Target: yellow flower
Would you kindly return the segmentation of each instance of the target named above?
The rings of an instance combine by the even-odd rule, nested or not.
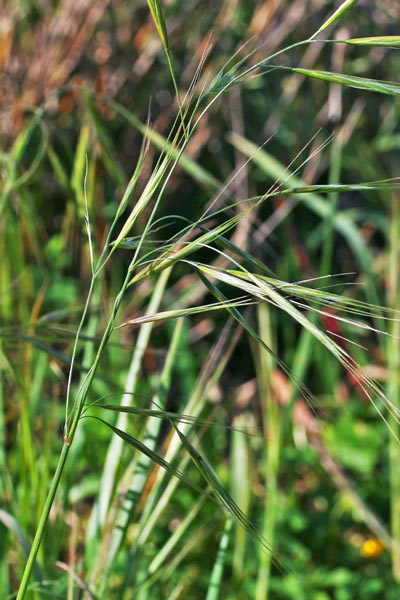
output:
[[[362,555],[367,558],[376,558],[380,556],[384,550],[384,546],[382,542],[378,539],[366,539],[363,544],[361,550]]]

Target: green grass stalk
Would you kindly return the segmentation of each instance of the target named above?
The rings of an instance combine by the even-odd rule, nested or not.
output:
[[[271,376],[274,366],[273,357],[260,346],[258,346],[259,351],[257,376],[259,388],[260,400],[263,414],[266,450],[263,467],[266,491],[264,505],[263,538],[267,540],[270,547],[274,546],[278,508],[278,480],[281,444],[281,409],[271,390]],[[259,552],[259,568],[255,596],[255,600],[267,600],[269,593],[271,570],[273,556],[271,552]],[[259,335],[269,347],[274,347],[271,330],[270,310],[266,304],[260,304],[258,307]]]
[[[51,508],[53,504],[67,458],[70,446],[68,442],[64,441],[63,447],[59,459],[47,497],[35,535],[30,552],[21,581],[16,600],[22,600],[25,596],[29,583],[30,578],[43,535],[44,530]]]
[[[245,435],[240,431],[232,430],[231,465],[231,495],[246,516],[249,514],[250,503],[252,494],[251,475],[252,471],[251,464],[250,448]],[[241,578],[244,574],[245,554],[246,547],[247,535],[244,529],[236,526],[234,534],[233,567],[234,574]],[[233,426],[245,432],[249,419],[248,411],[235,417],[233,421]]]
[[[339,193],[333,193],[330,197],[330,210],[325,219],[325,232],[320,271],[320,275],[328,275],[332,267],[332,263],[335,234],[335,218],[339,197]],[[337,137],[332,143],[330,164],[329,167],[329,184],[336,184],[340,181],[340,177],[342,158],[342,143]]]
[[[4,491],[7,489],[9,481],[9,477],[6,460],[6,431],[4,397],[3,372],[3,368],[0,368],[0,497],[3,497]],[[3,356],[2,345],[0,342],[0,365],[3,361]]]
[[[161,568],[170,556],[180,541],[184,541],[183,549],[189,546],[188,539],[184,537],[189,527],[195,523],[195,520],[205,501],[205,496],[200,496],[196,502],[179,525],[159,551],[151,562],[149,566],[141,570],[143,581],[138,580],[138,584],[140,588],[138,600],[147,600],[151,586],[164,575],[164,569]],[[189,538],[193,539],[193,533]]]
[[[220,593],[223,572],[226,560],[228,547],[230,538],[230,533],[233,522],[233,518],[228,518],[225,523],[224,531],[220,543],[213,567],[206,597],[206,600],[218,600]]]

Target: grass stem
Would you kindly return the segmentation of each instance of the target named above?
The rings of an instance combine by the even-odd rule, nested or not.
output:
[[[57,466],[46,500],[40,519],[32,545],[24,571],[16,599],[17,600],[23,600],[25,596],[28,587],[31,574],[42,539],[46,523],[52,506],[54,501],[58,486],[60,482],[67,458],[70,446],[68,443],[64,442]]]

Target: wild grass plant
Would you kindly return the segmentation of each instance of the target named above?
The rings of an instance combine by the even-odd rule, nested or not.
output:
[[[176,115],[166,137],[154,130],[150,105],[147,123],[116,101],[101,100],[87,88],[78,93],[85,116],[69,170],[49,142],[45,119],[51,99],[35,110],[8,153],[2,155],[4,178],[0,207],[7,220],[2,239],[4,258],[1,276],[3,289],[19,288],[17,307],[3,294],[4,319],[16,313],[23,328],[5,328],[1,340],[2,494],[6,502],[0,516],[5,531],[2,552],[13,565],[1,567],[0,584],[5,597],[15,597],[168,598],[346,598],[356,591],[372,598],[384,579],[373,571],[368,588],[340,564],[313,572],[313,555],[294,533],[325,538],[314,522],[310,533],[300,510],[294,511],[293,488],[282,494],[283,452],[288,463],[311,463],[316,457],[341,492],[348,510],[392,553],[394,581],[399,579],[398,474],[398,300],[397,179],[389,179],[372,165],[360,173],[361,183],[341,183],[345,147],[363,110],[356,104],[333,141],[322,141],[318,131],[287,165],[245,137],[243,129],[229,134],[229,144],[242,159],[225,184],[193,158],[193,146],[221,99],[232,98],[239,86],[255,86],[260,79],[301,76],[359,91],[397,97],[400,89],[396,82],[296,65],[300,48],[347,46],[396,52],[399,36],[324,38],[343,17],[350,23],[356,0],[341,2],[312,34],[261,57],[263,46],[243,46],[208,81],[204,74],[212,44],[207,39],[187,93],[180,93],[163,7],[158,0],[147,1],[161,43],[176,99]],[[363,409],[370,423],[390,439],[391,533],[368,506],[328,449],[333,427],[324,434],[317,418],[335,409],[320,402],[305,379],[314,362],[324,370],[322,396],[337,385],[342,372],[347,372],[350,388],[373,407]],[[28,181],[39,172],[45,155],[60,184],[73,199],[62,222],[72,250],[79,237],[84,267],[85,303],[75,329],[62,326],[63,312],[41,314],[50,282],[37,283],[37,274],[26,272],[26,248],[41,261],[40,223],[32,204]],[[387,203],[393,197],[388,271],[389,301],[386,309],[378,296],[371,251],[360,228],[358,211],[337,211],[341,195],[373,195]],[[309,248],[324,246],[312,269],[303,259],[304,275],[292,279],[295,249],[286,247],[286,264],[279,275],[256,248],[298,204],[311,221]],[[115,158],[116,150],[105,125],[109,111],[142,134],[141,148],[129,181]],[[260,395],[257,415],[243,389],[225,400],[222,382],[228,365],[250,360],[239,344],[246,338],[255,363],[255,377],[248,385]],[[363,276],[366,301],[344,287],[342,277],[333,277],[335,236],[352,252]],[[388,355],[387,391],[361,364],[367,355],[354,338],[357,330],[369,340],[378,334],[378,350]],[[194,190],[191,209],[173,203],[168,193],[181,169],[208,193],[209,203],[198,206]],[[93,137],[104,168],[123,191],[117,204],[112,190],[106,189],[104,207],[111,223],[98,221],[99,167]],[[20,392],[18,442],[8,462],[10,408],[6,396],[15,385]],[[314,184],[305,170],[330,151],[327,181]],[[244,193],[243,177],[254,164],[263,175],[261,194]],[[226,446],[226,434],[231,437],[231,476],[225,465],[212,468]],[[193,339],[211,338],[208,329],[218,332],[210,346],[203,345],[201,360],[192,355]],[[63,264],[59,238],[55,237],[45,257]],[[157,334],[166,348],[161,360],[153,356],[152,339]],[[166,519],[173,505],[182,516],[166,535]],[[374,467],[376,459],[360,449],[361,472]],[[276,201],[281,203],[267,221],[259,223],[264,209]],[[35,157],[21,175],[20,163],[32,145]],[[252,507],[252,487],[261,488],[256,519]],[[43,396],[59,398],[61,389],[65,394],[61,417],[59,403],[52,399],[44,407]],[[21,364],[13,364],[14,345],[23,344]],[[233,568],[235,585],[224,582],[224,569]],[[254,476],[240,472],[241,462],[250,473],[254,461],[261,463]],[[235,413],[228,427],[220,420],[223,410]],[[56,464],[54,454],[55,440],[63,440]],[[281,537],[278,525],[286,520],[290,524]],[[196,558],[186,569],[183,565],[191,551]],[[282,359],[280,337],[290,349]],[[66,296],[67,277],[56,293]],[[310,547],[316,552],[324,542],[311,540]],[[66,353],[59,349],[60,339],[69,341]],[[36,450],[35,437],[42,436],[40,454]],[[146,362],[151,364],[146,379],[141,372]],[[15,468],[21,471],[16,485],[12,479]],[[119,368],[127,345],[129,358]],[[291,432],[297,445],[286,444]],[[26,301],[39,289],[33,305]],[[336,293],[336,284],[343,285],[345,293]],[[198,330],[187,328],[197,318]],[[212,538],[213,556],[206,549]],[[396,583],[387,592],[396,595]]]

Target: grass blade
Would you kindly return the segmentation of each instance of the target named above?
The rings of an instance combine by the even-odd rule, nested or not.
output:
[[[222,579],[223,571],[227,556],[227,552],[230,538],[230,532],[234,521],[230,518],[226,520],[225,526],[213,567],[206,597],[206,600],[217,600],[220,594],[220,588]]]
[[[201,455],[190,442],[183,432],[172,422],[172,424],[184,447],[199,471],[207,482],[211,489],[217,500],[225,509],[237,523],[245,529],[249,536],[258,542],[269,555],[274,555],[274,561],[280,566],[280,561],[268,542],[259,534],[255,526],[244,514],[236,503],[227,492],[211,468]]]
[[[116,473],[120,462],[122,451],[122,444],[120,438],[116,437],[110,443],[105,460],[100,485],[101,493],[93,507],[87,531],[87,542],[93,540],[105,522],[110,503],[115,482]],[[125,394],[122,401],[123,405],[129,405],[132,401],[132,395],[136,388],[141,362],[146,348],[148,344],[153,324],[151,323],[146,323],[141,326],[133,354],[125,386]],[[165,271],[158,280],[155,286],[148,308],[149,312],[153,312],[157,310],[161,301],[169,275],[169,271]],[[125,429],[127,425],[126,415],[120,414],[118,419],[117,426],[121,429]]]
[[[259,394],[263,416],[265,443],[263,462],[263,471],[265,482],[265,495],[263,517],[263,536],[275,547],[275,542],[277,522],[279,511],[279,485],[278,481],[280,462],[282,431],[282,423],[281,408],[277,399],[272,392],[271,379],[272,372],[275,367],[274,362],[270,354],[265,352],[262,346],[258,344],[257,363],[257,377]],[[269,596],[271,572],[272,565],[270,556],[264,553],[260,553],[255,600],[266,600]],[[259,335],[266,342],[268,346],[273,347],[270,309],[264,304],[260,304],[258,308]]]
[[[182,481],[200,493],[205,495],[206,497],[210,497],[203,490],[189,479],[180,471],[154,451],[136,438],[121,430],[100,418],[92,416],[91,418],[95,419],[102,423],[112,430],[116,435],[130,446],[142,453],[154,463],[158,465],[178,479]],[[217,498],[217,504],[222,504],[222,502],[218,502]]]
[[[104,590],[113,564],[119,552],[132,516],[143,492],[147,479],[151,461],[150,456],[143,456],[136,464],[130,481],[125,499],[117,515],[116,522],[109,544],[109,550],[102,580],[102,590]],[[141,409],[130,406],[116,406],[104,405],[100,407],[105,409],[120,412],[126,412],[130,414],[140,414],[150,417],[146,425],[146,429],[143,440],[150,451],[155,451],[158,436],[160,429],[160,423],[155,417],[163,418],[164,411],[162,409],[165,403],[170,384],[174,362],[182,330],[183,320],[179,320],[176,324],[167,356],[161,376],[159,388],[154,396],[153,401],[161,409],[156,411],[149,409]]]

